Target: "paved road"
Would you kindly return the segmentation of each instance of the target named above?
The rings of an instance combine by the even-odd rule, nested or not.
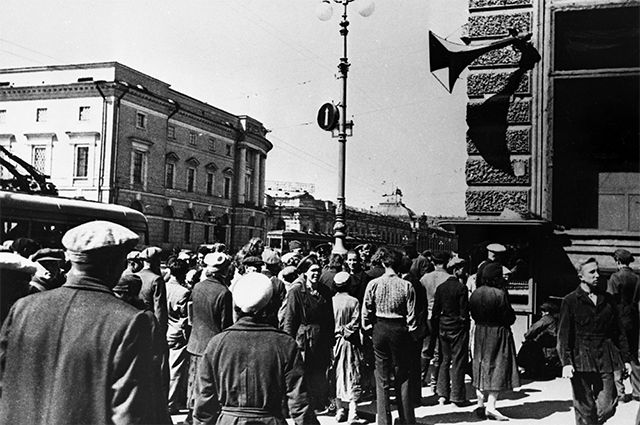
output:
[[[575,425],[571,394],[571,387],[569,381],[560,378],[550,381],[524,381],[522,387],[517,390],[504,395],[498,402],[498,410],[512,419],[508,423],[523,425]],[[480,421],[473,413],[475,406],[464,408],[458,408],[454,405],[438,406],[436,397],[426,397],[426,390],[423,388],[423,403],[427,405],[416,408],[416,417],[419,424],[464,424],[497,423],[493,421]],[[605,424],[609,425],[633,425],[636,414],[640,406],[640,402],[633,401],[625,404],[619,405],[615,416]],[[371,413],[375,412],[375,403],[371,402],[360,403],[359,409]],[[334,418],[326,416],[319,416],[322,425],[336,425]],[[178,423],[184,419],[184,415],[175,415],[173,423]],[[394,419],[398,416],[394,410]]]

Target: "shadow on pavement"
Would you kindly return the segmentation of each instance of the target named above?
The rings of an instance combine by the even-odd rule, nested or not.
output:
[[[542,401],[527,403],[517,406],[498,408],[499,411],[504,415],[514,419],[542,419],[554,413],[568,411],[572,408],[573,402],[569,400],[562,401],[556,400],[554,401]]]
[[[541,391],[537,389],[522,389],[518,391],[513,391],[501,393],[499,397],[499,400],[519,400],[521,399],[529,396],[529,393],[537,393]]]
[[[429,415],[421,417],[416,418],[418,423],[423,424],[458,423],[468,423],[481,422],[482,420],[477,417],[473,411],[462,411],[458,412],[452,412],[439,414]]]

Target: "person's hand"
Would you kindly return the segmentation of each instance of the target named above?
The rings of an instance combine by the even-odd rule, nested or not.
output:
[[[625,365],[626,377],[631,376],[632,371],[631,364],[629,362],[625,362],[624,367]]]
[[[574,369],[572,365],[567,365],[562,368],[562,377],[565,378],[572,378],[574,373]]]

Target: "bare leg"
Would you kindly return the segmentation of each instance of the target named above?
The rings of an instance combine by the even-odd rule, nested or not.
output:
[[[508,418],[500,413],[496,409],[496,403],[498,396],[498,392],[491,391],[488,392],[486,409],[486,413],[487,417],[495,420],[504,421],[508,420]]]

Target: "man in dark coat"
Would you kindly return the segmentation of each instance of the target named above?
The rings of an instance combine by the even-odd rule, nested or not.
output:
[[[189,398],[188,402],[189,412],[187,423],[191,420],[195,398],[199,392],[199,381],[196,377],[200,362],[209,341],[216,335],[231,325],[233,321],[233,309],[231,293],[226,284],[226,277],[230,262],[230,258],[225,253],[210,253],[205,256],[204,260],[205,268],[203,272],[206,278],[195,285],[192,291],[192,311],[191,315],[192,329],[187,346],[187,350],[191,356],[190,358],[188,392]]]
[[[607,292],[613,295],[616,304],[618,308],[629,346],[631,371],[630,378],[632,389],[632,394],[625,394],[624,375],[620,370],[614,372],[618,394],[621,402],[627,402],[632,398],[640,401],[640,365],[637,355],[639,343],[638,336],[640,329],[638,306],[640,295],[640,278],[629,266],[634,260],[633,256],[627,249],[616,249],[613,254],[618,270],[612,274],[607,284]]]
[[[438,370],[437,387],[437,394],[442,402],[450,401],[461,407],[467,404],[464,381],[467,359],[467,351],[469,340],[469,330],[470,320],[469,313],[468,292],[467,287],[454,276],[450,276],[447,280],[437,287],[435,294],[431,320],[433,330],[438,334],[440,351],[440,366]]]
[[[294,339],[270,325],[266,319],[274,313],[267,311],[272,306],[269,302],[273,292],[272,282],[263,274],[252,272],[242,276],[234,286],[233,298],[239,319],[236,323],[211,339],[204,352],[198,372],[199,390],[195,404],[194,423],[199,424],[243,425],[248,424],[285,425],[286,421],[282,411],[282,400],[287,399],[290,414],[295,424],[319,424],[307,400],[303,364]]]
[[[138,235],[118,224],[96,220],[69,230],[61,240],[73,266],[63,287],[19,299],[12,308],[0,332],[0,372],[2,392],[0,400],[0,424],[125,424],[152,423],[152,374],[159,372],[152,370],[151,325],[149,316],[115,297],[111,289],[117,282],[126,264],[126,253],[137,243]]]
[[[628,346],[617,308],[611,295],[598,290],[598,264],[594,258],[590,258],[578,264],[577,268],[580,285],[563,299],[558,330],[558,353],[563,366],[562,377],[571,378],[573,393],[573,401],[577,425],[601,424],[614,415],[617,403],[613,372],[622,368],[624,359],[626,370],[630,369],[628,362]]]
[[[142,288],[140,292],[140,297],[143,301],[147,309],[153,312],[163,332],[166,333],[168,325],[168,316],[166,292],[166,286],[160,271],[161,257],[162,249],[157,247],[148,247],[141,252],[138,257],[143,263],[143,268],[137,273],[140,277],[142,281]]]

